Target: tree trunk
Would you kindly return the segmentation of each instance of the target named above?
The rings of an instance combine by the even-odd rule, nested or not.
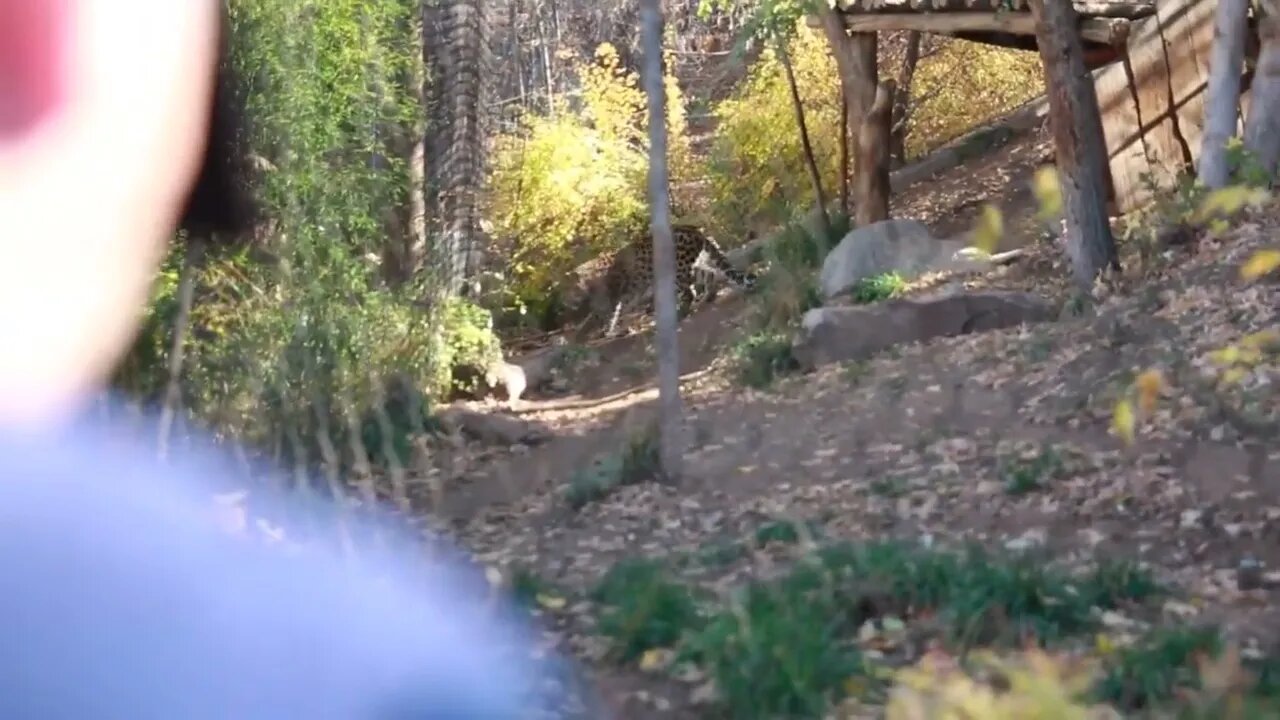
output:
[[[874,102],[860,125],[857,143],[857,150],[860,163],[854,187],[854,227],[863,227],[889,218],[890,178],[889,142],[895,91],[895,81],[887,80],[879,85]]]
[[[181,379],[185,356],[185,341],[189,328],[191,311],[193,306],[196,278],[205,250],[205,242],[203,238],[188,236],[184,249],[183,265],[180,274],[178,293],[178,310],[173,323],[173,331],[168,361],[168,376],[159,421],[157,444],[157,454],[162,461],[167,458],[173,423],[181,398]]]
[[[1228,183],[1231,173],[1225,148],[1228,140],[1236,134],[1237,113],[1243,64],[1248,5],[1248,0],[1219,0],[1216,10],[1215,40],[1210,61],[1208,85],[1205,103],[1205,126],[1200,157],[1199,181],[1209,188],[1221,188]]]
[[[1260,51],[1251,88],[1250,108],[1245,128],[1244,147],[1268,175],[1274,174],[1280,154],[1280,18],[1267,12],[1259,20]]]
[[[659,380],[659,449],[661,473],[665,482],[678,483],[681,477],[684,445],[682,407],[679,382],[675,262],[670,213],[670,197],[668,189],[666,105],[662,50],[663,22],[660,0],[641,0],[640,7],[643,50],[642,76],[648,100],[649,150],[648,191],[650,203],[654,272],[653,286],[656,327],[656,351]]]
[[[849,182],[851,171],[850,165],[849,124],[849,110],[847,96],[842,87],[840,91],[840,105],[841,109],[840,124],[840,141],[839,145],[840,159],[840,204],[841,210],[847,217],[850,213],[850,186]]]
[[[909,31],[904,58],[897,79],[897,89],[893,106],[890,136],[890,151],[891,167],[895,168],[906,164],[906,155],[905,142],[907,135],[908,119],[910,107],[911,91],[915,71],[919,61],[923,34],[919,31]]]
[[[801,139],[804,157],[814,190],[820,225],[825,241],[830,241],[832,234],[830,220],[827,214],[827,204],[819,170],[817,166],[805,118],[803,104],[799,94],[796,78],[784,37],[774,36],[779,59],[784,69]]]
[[[831,48],[847,103],[846,110],[849,114],[852,127],[858,127],[874,101],[878,79],[877,52],[877,37],[875,33],[849,33],[845,26],[842,13],[823,2],[818,11],[824,33]],[[855,146],[853,161],[854,173],[860,172],[861,165]]]
[[[1036,37],[1043,64],[1057,167],[1066,217],[1066,242],[1076,283],[1086,292],[1091,291],[1094,281],[1105,268],[1119,269],[1115,245],[1106,213],[1106,190],[1108,179],[1101,118],[1091,76],[1085,68],[1077,14],[1071,3],[1054,0],[1030,0],[1030,6],[1036,22]]]

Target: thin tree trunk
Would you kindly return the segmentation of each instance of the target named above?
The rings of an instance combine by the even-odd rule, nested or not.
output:
[[[798,86],[786,44],[786,38],[774,36],[779,59],[783,66],[796,118],[806,164],[814,190],[822,232],[826,240],[830,240],[832,233],[830,220],[827,214],[827,204],[819,170],[817,166],[805,118],[803,104],[798,91]]]
[[[902,65],[899,70],[896,86],[896,93],[893,107],[890,137],[890,157],[894,167],[904,165],[906,161],[906,142],[912,83],[919,60],[923,34],[919,31],[909,31],[907,45]]]
[[[1090,292],[1096,278],[1108,267],[1120,269],[1115,246],[1106,213],[1106,190],[1108,178],[1100,113],[1090,74],[1085,69],[1077,14],[1071,3],[1054,0],[1030,0],[1030,6],[1036,21],[1036,37],[1044,69],[1051,127],[1066,218],[1066,241],[1076,283],[1084,292]]]
[[[1205,126],[1200,157],[1199,181],[1209,188],[1221,188],[1229,182],[1231,171],[1227,160],[1226,143],[1236,134],[1238,105],[1243,64],[1248,5],[1248,0],[1218,0],[1215,23],[1215,40],[1210,61],[1208,85],[1205,104]]]
[[[179,306],[174,322],[168,362],[168,376],[159,420],[157,452],[161,461],[167,458],[174,419],[181,400],[181,380],[185,356],[185,341],[189,327],[191,310],[193,305],[196,276],[204,254],[205,242],[202,238],[188,237],[184,249],[183,265],[180,274],[178,293]]]
[[[842,86],[840,92],[840,174],[841,178],[840,199],[841,210],[846,216],[850,215],[849,201],[850,197],[850,178],[851,170],[850,166],[849,121],[849,109],[847,96]]]
[[[1274,174],[1280,154],[1280,18],[1268,12],[1261,17],[1259,23],[1260,51],[1251,88],[1250,106],[1245,128],[1244,147],[1268,175]]]
[[[683,430],[683,414],[679,382],[675,262],[670,213],[667,159],[666,99],[662,65],[663,18],[659,0],[641,0],[640,9],[643,50],[642,76],[648,100],[649,150],[648,191],[650,201],[654,272],[654,301],[656,325],[656,348],[659,382],[659,449],[661,473],[665,482],[678,483],[681,477],[684,445]]]
[[[555,112],[554,98],[555,94],[551,54],[541,7],[537,7],[537,30],[541,47],[548,112],[554,116]]]

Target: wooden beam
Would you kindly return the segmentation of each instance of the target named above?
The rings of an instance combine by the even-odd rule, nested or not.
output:
[[[847,30],[851,32],[870,32],[904,30],[914,30],[936,34],[950,35],[960,33],[1001,33],[1030,36],[1035,36],[1035,22],[1030,13],[1020,12],[965,12],[907,13],[845,13],[843,18]],[[1080,35],[1084,41],[1112,46],[1124,44],[1128,37],[1131,22],[1125,18],[1084,18],[1080,22]],[[819,26],[821,21],[813,15],[806,21],[812,26]]]

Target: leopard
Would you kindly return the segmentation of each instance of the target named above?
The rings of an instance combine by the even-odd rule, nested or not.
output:
[[[653,314],[653,237],[646,228],[627,244],[616,251],[599,256],[578,266],[573,273],[573,282],[566,304],[577,317],[587,316],[578,333],[589,333],[607,316],[606,337],[615,337],[624,307],[642,305],[646,314]],[[711,302],[717,297],[721,278],[746,291],[755,290],[758,276],[734,266],[718,243],[697,225],[679,223],[672,226],[676,270],[677,312],[679,320],[687,317],[697,302]]]

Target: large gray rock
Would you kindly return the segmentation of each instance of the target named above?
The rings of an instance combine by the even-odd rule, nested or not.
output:
[[[936,239],[922,222],[910,219],[891,219],[855,229],[845,236],[824,260],[820,276],[820,288],[824,299],[829,300],[852,291],[861,281],[893,271],[909,281],[929,272],[983,270],[991,264],[970,252],[964,240]]]
[[[1048,321],[1056,316],[1051,303],[1035,295],[1017,292],[988,291],[969,293],[965,292],[889,301],[872,305],[823,307],[808,311],[803,318],[801,331],[793,349],[794,355],[801,365],[809,369],[831,363],[867,358],[893,346],[927,341],[935,338],[1001,329],[1021,324]]]

